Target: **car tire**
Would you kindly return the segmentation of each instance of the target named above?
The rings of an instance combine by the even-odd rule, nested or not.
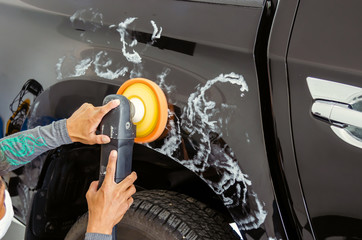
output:
[[[209,208],[204,204],[188,196],[174,192],[160,190],[138,191],[134,196],[134,202],[117,227],[117,240],[121,240],[125,239],[130,240],[146,239],[153,240],[166,240],[187,239],[194,240],[198,239],[225,240],[239,239],[228,223],[225,222],[223,217],[215,211]],[[86,230],[88,215],[85,214],[75,223],[66,236],[65,240],[83,240]]]

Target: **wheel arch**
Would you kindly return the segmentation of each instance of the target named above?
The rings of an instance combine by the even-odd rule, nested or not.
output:
[[[230,222],[233,221],[231,216],[223,201],[201,177],[172,158],[165,155],[145,145],[135,144],[133,156],[133,168],[138,174],[138,179],[136,183],[139,190],[146,189],[158,189],[175,191],[192,197],[206,204],[222,213]],[[82,103],[87,102],[97,106],[101,105],[105,96],[116,93],[120,84],[77,79],[58,82],[47,89],[37,98],[33,105],[26,122],[27,128],[32,128],[40,125],[44,125],[48,124],[52,121],[69,117]],[[37,188],[49,188],[46,176],[55,174],[56,168],[51,169],[52,163],[56,158],[57,154],[62,151],[69,151],[82,148],[86,152],[88,156],[99,151],[99,146],[82,146],[82,144],[73,144],[60,147],[60,150],[52,151],[43,165],[42,173],[40,174]],[[85,184],[89,184],[91,181],[96,179],[97,174],[91,173]],[[67,176],[63,174],[62,178],[64,182],[55,182],[59,187],[67,181]],[[99,162],[95,154],[95,159],[88,161],[93,165],[97,165]],[[71,161],[64,161],[62,167],[64,169],[68,168],[64,164],[70,164]],[[98,167],[94,166],[87,166],[95,171]],[[79,154],[73,154],[74,157],[79,157]],[[51,199],[57,199],[56,197]],[[85,199],[83,198],[83,204]]]

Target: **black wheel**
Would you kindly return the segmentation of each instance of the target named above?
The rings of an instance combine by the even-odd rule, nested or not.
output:
[[[173,192],[160,190],[153,190],[149,191],[143,191],[139,192],[134,195],[134,203],[128,211],[122,220],[117,226],[117,240],[166,240],[187,239],[194,240],[198,239],[225,240],[239,239],[235,233],[219,214],[202,203],[192,198],[185,195]],[[83,240],[86,229],[87,219],[87,213],[77,221],[66,236],[65,240]]]

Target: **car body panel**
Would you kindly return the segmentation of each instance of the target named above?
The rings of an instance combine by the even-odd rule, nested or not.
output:
[[[279,201],[284,201],[284,209],[292,208],[288,221],[284,221],[287,230],[291,228],[295,230],[297,235],[293,238],[309,239],[313,239],[313,234],[307,209],[305,205],[305,201],[299,177],[298,169],[295,158],[292,129],[292,120],[290,116],[291,107],[290,102],[290,96],[288,78],[287,56],[288,52],[291,33],[293,29],[295,16],[298,10],[299,1],[281,0],[278,4],[271,31],[268,48],[268,65],[270,82],[270,88],[272,104],[274,129],[276,141],[277,160],[275,164],[278,168],[275,175],[281,178],[275,180],[281,188],[285,188],[285,195],[277,194]]]
[[[264,11],[264,1],[255,1],[252,7],[249,0],[237,5],[205,2],[185,1],[121,1],[85,2],[63,1],[5,1],[0,2],[2,23],[7,35],[0,43],[5,48],[0,56],[11,55],[7,62],[9,69],[2,68],[8,82],[31,77],[37,79],[47,89],[34,103],[27,124],[32,127],[54,120],[67,117],[85,100],[99,106],[105,95],[115,91],[127,78],[144,77],[155,81],[165,92],[169,102],[178,112],[173,113],[168,136],[157,144],[147,146],[192,171],[203,180],[227,208],[245,237],[252,239],[283,237],[284,231],[273,190],[265,146],[260,108],[258,80],[254,58],[255,42],[260,21]],[[5,19],[13,23],[11,29],[4,23]],[[188,156],[178,154],[186,150]]]
[[[360,28],[357,23],[361,22],[361,15],[358,11],[362,6],[360,1],[311,1],[307,0],[300,3],[292,34],[288,56],[288,73],[290,89],[292,128],[297,161],[299,172],[307,206],[316,238],[323,239],[335,237],[336,239],[355,238],[362,238],[361,226],[362,214],[361,203],[362,198],[361,177],[360,170],[362,166],[360,159],[361,149],[351,145],[339,138],[333,131],[332,123],[325,122],[310,112],[314,101],[313,96],[315,88],[308,88],[308,77],[316,78],[361,88],[362,84],[361,79],[362,70],[361,66],[362,52],[359,46],[362,39]],[[320,90],[328,91],[328,88]],[[340,93],[344,92],[342,87]]]

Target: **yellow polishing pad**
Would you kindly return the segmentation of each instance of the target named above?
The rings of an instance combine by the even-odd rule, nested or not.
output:
[[[136,83],[126,88],[122,95],[123,95],[130,100],[134,98],[137,98],[142,101],[145,111],[144,116],[142,120],[136,123],[136,137],[142,138],[148,135],[152,132],[156,125],[158,120],[158,114],[159,110],[158,108],[157,99],[151,88],[144,84],[140,83]]]
[[[166,98],[163,92],[159,86],[153,82],[147,79],[141,78],[135,78],[127,81],[121,86],[117,93],[123,95],[132,102],[138,102],[136,107],[142,108],[143,117],[135,122],[134,123],[136,126],[136,135],[135,142],[141,143],[150,142],[156,140],[163,132],[166,126],[168,117],[168,107]],[[143,106],[139,106],[140,102],[142,102]],[[136,99],[138,101],[133,101]]]

